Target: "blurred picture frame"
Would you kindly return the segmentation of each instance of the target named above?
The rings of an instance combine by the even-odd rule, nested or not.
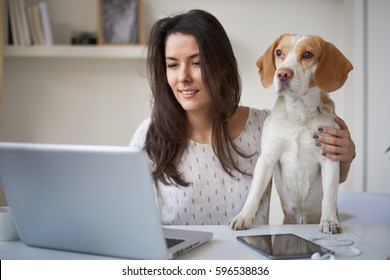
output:
[[[142,0],[99,0],[98,8],[99,12],[98,16],[99,26],[98,39],[99,45],[129,45],[133,44],[135,45],[144,43],[143,35],[142,14]]]

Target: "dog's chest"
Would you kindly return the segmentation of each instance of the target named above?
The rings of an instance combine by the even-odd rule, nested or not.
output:
[[[314,149],[313,133],[317,130],[320,125],[325,125],[330,122],[326,120],[331,116],[325,117],[315,110],[309,110],[298,104],[291,105],[287,108],[282,102],[278,101],[275,105],[270,116],[265,125],[265,131],[264,136],[266,139],[265,141],[278,143],[282,147],[277,147],[284,151],[289,150],[298,152],[302,150],[316,150]]]
[[[298,125],[290,120],[283,121],[283,132],[278,135],[284,138],[280,150],[280,156],[278,162],[278,168],[273,171],[279,174],[275,176],[280,178],[275,181],[278,192],[282,200],[286,201],[286,207],[291,203],[291,208],[298,204],[302,206],[300,201],[305,201],[309,198],[313,201],[321,198],[321,180],[318,179],[321,177],[320,165],[321,155],[321,149],[315,146],[312,136],[313,130],[316,125],[310,121],[303,125]]]
[[[271,151],[279,156],[278,160],[281,165],[284,175],[295,186],[300,185],[304,189],[308,188],[312,180],[319,175],[319,164],[323,157],[321,155],[321,149],[315,145],[313,135],[321,125],[332,126],[331,124],[334,123],[333,116],[329,114],[320,113],[319,111],[311,109],[305,104],[301,102],[295,102],[292,104],[286,105],[282,97],[276,103],[269,118],[265,124],[263,138],[263,151]]]
[[[313,138],[313,134],[318,127],[318,123],[313,115],[313,119],[308,119],[298,123],[293,120],[286,118],[277,119],[277,125],[274,126],[275,130],[273,134],[278,136],[273,140],[280,141],[280,162],[286,167],[284,168],[292,171],[292,173],[297,174],[311,168],[313,164],[318,165],[318,156],[321,152],[320,148],[315,146],[315,143]]]
[[[321,148],[316,146],[313,137],[314,133],[318,131],[318,127],[322,125],[329,126],[334,126],[334,115],[320,112],[309,108],[304,104],[297,102],[286,106],[283,98],[279,98],[274,107],[264,127],[264,142],[263,151],[272,151],[279,156],[278,160],[279,179],[277,183],[277,187],[281,197],[285,198],[290,197],[286,200],[292,202],[303,201],[309,197],[313,200],[320,199],[321,195],[321,180],[320,161],[324,159]],[[283,186],[282,190],[279,186]]]
[[[286,150],[290,145],[304,149],[314,146],[314,142],[312,137],[314,132],[316,132],[320,126],[329,126],[334,127],[335,123],[334,119],[335,115],[332,113],[328,113],[320,110],[320,92],[312,92],[306,96],[297,98],[286,96],[279,96],[273,108],[270,116],[265,125],[265,130],[267,130],[265,136],[270,135],[269,141],[279,140],[283,142],[287,147],[281,147]]]

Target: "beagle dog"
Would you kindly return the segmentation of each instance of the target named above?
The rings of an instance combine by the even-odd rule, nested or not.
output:
[[[322,150],[316,146],[313,140],[313,133],[321,126],[338,127],[335,121],[335,105],[327,94],[341,88],[353,66],[335,46],[318,36],[289,34],[284,34],[277,38],[257,62],[261,82],[264,87],[274,86],[274,91],[279,95],[269,117],[264,122],[261,145],[261,154],[256,164],[251,188],[244,206],[240,213],[230,221],[229,227],[236,230],[249,228],[253,222],[262,196],[273,175],[285,217],[283,223],[306,224],[318,224],[323,232],[337,233],[341,232],[336,205],[339,181],[339,162],[328,159],[322,155]]]

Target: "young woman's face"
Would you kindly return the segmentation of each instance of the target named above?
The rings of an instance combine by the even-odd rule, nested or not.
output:
[[[187,113],[196,113],[200,112],[209,113],[213,111],[212,100],[210,95],[203,82],[201,73],[200,58],[198,45],[194,37],[191,35],[175,33],[168,36],[166,41],[165,48],[166,70],[167,80],[177,100]]]

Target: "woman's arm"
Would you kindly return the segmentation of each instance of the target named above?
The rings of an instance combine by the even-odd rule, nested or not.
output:
[[[316,141],[316,145],[322,148],[324,156],[332,160],[340,161],[340,183],[344,182],[347,178],[351,164],[356,155],[355,146],[350,134],[348,127],[344,121],[340,118],[336,117],[335,121],[340,127],[340,129],[322,126],[318,129],[318,133],[315,133],[313,137]]]

